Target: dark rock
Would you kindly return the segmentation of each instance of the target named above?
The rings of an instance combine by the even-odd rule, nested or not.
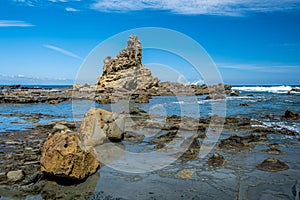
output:
[[[221,140],[220,144],[218,145],[220,149],[225,149],[229,151],[234,151],[249,150],[253,148],[254,144],[258,142],[263,141],[267,138],[266,137],[265,135],[254,135],[252,134],[248,136],[243,136],[231,135],[229,138]]]
[[[226,161],[225,157],[217,153],[214,153],[207,161],[208,164],[214,167],[220,167],[224,166],[224,165]]]
[[[240,92],[238,91],[234,91],[230,93],[230,96],[239,96]]]
[[[226,99],[226,97],[221,94],[213,93],[211,94],[204,99],[206,100],[210,100],[211,99],[215,100],[220,99]]]
[[[249,105],[245,103],[242,103],[238,105],[241,106],[245,107],[249,106]]]
[[[285,115],[284,116],[288,119],[290,119],[295,120],[299,118],[299,114],[298,113],[294,111],[286,110]]]
[[[289,166],[285,163],[275,158],[269,158],[265,160],[262,163],[257,166],[258,169],[264,171],[272,172],[276,172],[285,170],[289,169]]]

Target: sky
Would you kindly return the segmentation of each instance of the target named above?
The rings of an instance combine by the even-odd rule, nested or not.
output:
[[[183,34],[200,44],[216,65],[224,83],[244,85],[245,84],[255,84],[259,85],[270,84],[285,85],[296,84],[300,86],[300,0],[139,0],[0,0],[0,84],[73,84],[93,49],[117,34],[133,29],[145,27],[158,27],[173,30]],[[180,61],[171,57],[166,53],[162,53],[144,50],[144,62],[151,63],[151,58],[157,63],[164,65],[164,61],[169,60],[167,68],[171,68],[179,76],[175,79],[168,71],[153,69],[153,74],[163,80],[180,81],[192,83],[204,77],[197,76],[183,57]],[[94,63],[99,70],[90,77],[79,81],[84,82],[95,83],[94,77],[101,76],[103,62]],[[171,41],[177,49],[185,49],[184,42]],[[120,50],[126,46],[126,41],[120,41],[116,48]],[[113,51],[107,50],[107,56],[116,56],[109,54]],[[143,35],[138,35],[142,42]],[[101,53],[106,54],[106,49]],[[194,52],[196,57],[198,52]]]

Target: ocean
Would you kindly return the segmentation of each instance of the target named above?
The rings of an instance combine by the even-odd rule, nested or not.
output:
[[[119,199],[241,199],[295,199],[292,189],[296,181],[300,179],[299,173],[300,131],[300,120],[288,120],[283,117],[287,109],[300,113],[300,92],[287,93],[292,89],[300,86],[233,86],[233,91],[239,91],[239,96],[227,96],[226,100],[206,100],[206,95],[194,97],[161,96],[153,97],[148,104],[142,104],[134,105],[141,109],[147,111],[155,120],[166,119],[166,115],[186,116],[198,118],[207,118],[215,115],[230,117],[239,122],[234,125],[230,122],[222,130],[220,135],[215,134],[214,127],[205,136],[196,139],[201,145],[201,149],[193,148],[182,154],[183,158],[174,159],[175,153],[167,157],[160,153],[176,152],[177,148],[183,144],[192,133],[185,130],[184,134],[178,133],[172,138],[172,130],[138,129],[146,137],[142,139],[126,140],[116,144],[127,152],[120,157],[113,149],[104,149],[104,155],[119,158],[101,167],[97,172],[82,183],[74,185],[57,184],[52,181],[41,181],[41,185],[37,184],[37,189],[20,192],[19,187],[14,190],[4,186],[0,187],[0,199],[14,198],[31,199]],[[33,129],[37,125],[63,120],[70,121],[81,121],[90,107],[96,107],[121,113],[128,112],[129,107],[128,102],[101,105],[89,100],[63,102],[55,105],[49,104],[0,104],[0,136],[3,141],[0,145],[6,151],[0,152],[3,159],[7,159],[6,154],[19,155],[20,153],[12,142],[19,143],[18,134],[23,134],[19,130]],[[289,168],[281,171],[274,172],[259,170],[257,166],[270,158],[275,158],[287,164]],[[216,153],[225,157],[224,166],[217,167],[209,165],[208,160]],[[241,143],[233,139],[227,149],[218,145],[235,135],[251,138],[242,140],[246,143]],[[160,143],[151,143],[154,138],[160,141],[164,135],[171,135],[164,140],[166,147],[155,149]],[[272,130],[276,129],[291,130],[293,134],[282,134]],[[242,124],[250,121],[238,120],[243,118],[253,120],[260,123]],[[24,146],[30,144],[31,139],[22,145],[28,149],[35,148],[35,144],[30,147]],[[251,142],[252,133],[259,137],[258,141]],[[11,133],[3,133],[16,131],[16,138],[9,137]],[[260,128],[255,126],[261,126],[265,132],[259,132]],[[173,162],[163,165],[169,159]],[[273,127],[270,132],[265,127]],[[8,142],[5,143],[5,136],[8,136]],[[8,166],[3,166],[2,172]],[[144,173],[137,173],[141,169]],[[233,150],[237,147],[242,150]],[[104,160],[100,155],[100,161]],[[218,137],[215,142],[214,136]],[[3,164],[5,160],[0,160]],[[247,125],[251,127],[247,129]]]
[[[261,121],[266,126],[270,126],[283,127],[300,133],[300,125],[298,122],[288,121],[284,122],[280,121],[275,117],[269,117],[267,121],[265,116],[283,116],[286,110],[291,110],[300,113],[300,92],[294,92],[288,94],[289,91],[299,86],[293,85],[291,86],[233,86],[232,90],[240,92],[239,96],[227,96],[226,103],[220,103],[220,100],[205,100],[206,95],[194,97],[158,96],[151,99],[149,104],[139,104],[139,108],[156,115],[170,115],[198,117],[206,118],[214,114],[218,114],[229,117],[242,117],[249,118]],[[56,105],[46,104],[0,104],[0,132],[23,130],[34,127],[39,124],[46,124],[55,121],[63,120],[72,121],[79,121],[83,119],[84,113],[88,111],[90,107],[96,107],[119,112],[123,112],[119,105],[102,105],[86,100],[80,101],[69,101],[60,103]],[[66,87],[64,86],[47,86],[38,85],[34,86],[25,86],[31,88],[46,88],[44,89]],[[216,105],[222,106],[222,112],[214,112],[212,108]],[[239,106],[246,103],[249,106]]]

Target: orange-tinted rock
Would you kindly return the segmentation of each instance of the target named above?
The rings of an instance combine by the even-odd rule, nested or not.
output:
[[[96,172],[99,166],[99,162],[96,156],[92,153],[92,149],[87,150],[84,146],[79,137],[77,133],[68,134],[67,132],[60,132],[62,133],[50,134],[44,144],[42,151],[41,160],[41,171],[48,175],[65,178],[77,180],[81,180],[85,179]]]

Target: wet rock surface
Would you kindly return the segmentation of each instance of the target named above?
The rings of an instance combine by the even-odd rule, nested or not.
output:
[[[239,170],[245,176],[241,183],[242,191],[250,191],[249,195],[256,188],[251,185],[264,182],[267,177],[260,177],[259,169],[275,172],[282,170],[288,174],[297,173],[295,161],[291,155],[295,150],[290,150],[297,147],[297,141],[295,132],[281,130],[276,127],[260,127],[261,123],[247,118],[237,117],[228,117],[224,118],[216,116],[196,119],[186,117],[170,116],[155,116],[156,121],[149,113],[137,108],[132,108],[128,113],[124,113],[126,121],[130,118],[134,123],[126,124],[124,139],[117,143],[106,143],[104,140],[105,148],[97,149],[103,153],[101,157],[109,164],[114,162],[124,155],[118,150],[137,151],[141,147],[145,148],[150,152],[170,152],[179,147],[185,149],[183,153],[172,155],[179,160],[164,169],[138,177],[111,170],[105,166],[99,170],[101,174],[101,179],[97,174],[92,175],[85,181],[76,185],[62,185],[62,181],[57,184],[40,172],[40,160],[42,145],[49,133],[57,134],[62,131],[73,131],[79,126],[80,122],[57,121],[45,125],[41,125],[29,130],[1,133],[4,139],[0,143],[0,158],[4,161],[0,163],[0,195],[12,198],[21,197],[28,195],[40,195],[44,198],[64,198],[68,199],[75,198],[84,199],[88,198],[113,199],[123,198],[128,199],[137,198],[121,192],[132,188],[142,188],[142,194],[134,189],[133,193],[139,197],[149,199],[153,198],[163,199],[162,193],[149,183],[153,181],[159,181],[160,188],[166,188],[170,185],[178,184],[178,188],[169,190],[166,195],[173,197],[183,195],[182,199],[202,198],[209,199],[223,195],[225,199],[234,199],[238,189],[238,181]],[[211,121],[225,121],[223,129],[225,135],[218,140],[218,152],[205,159],[200,158],[201,154],[201,148],[206,137],[206,131]],[[8,172],[22,170],[24,177],[16,181],[10,181],[7,177]],[[86,184],[96,175],[97,189],[86,189]],[[283,156],[277,161],[267,160],[260,164],[261,160],[265,159],[266,153],[276,156]],[[277,135],[289,136],[286,140],[275,143],[273,138]],[[200,190],[211,190],[215,192],[201,195]],[[126,188],[117,191],[110,189],[121,185]],[[289,179],[284,182],[289,187],[290,196],[292,196],[291,189],[293,183],[289,186]],[[284,161],[292,170],[285,170],[286,166],[280,162]],[[253,177],[257,178],[248,183],[252,186],[244,184]],[[218,188],[226,189],[227,193],[222,193]],[[280,148],[285,148],[283,155]],[[161,179],[154,178],[159,174]],[[240,135],[233,135],[236,131]],[[292,177],[284,174],[283,177]],[[106,183],[112,184],[109,188]],[[179,182],[188,180],[192,182]],[[273,177],[275,183],[277,179]]]

